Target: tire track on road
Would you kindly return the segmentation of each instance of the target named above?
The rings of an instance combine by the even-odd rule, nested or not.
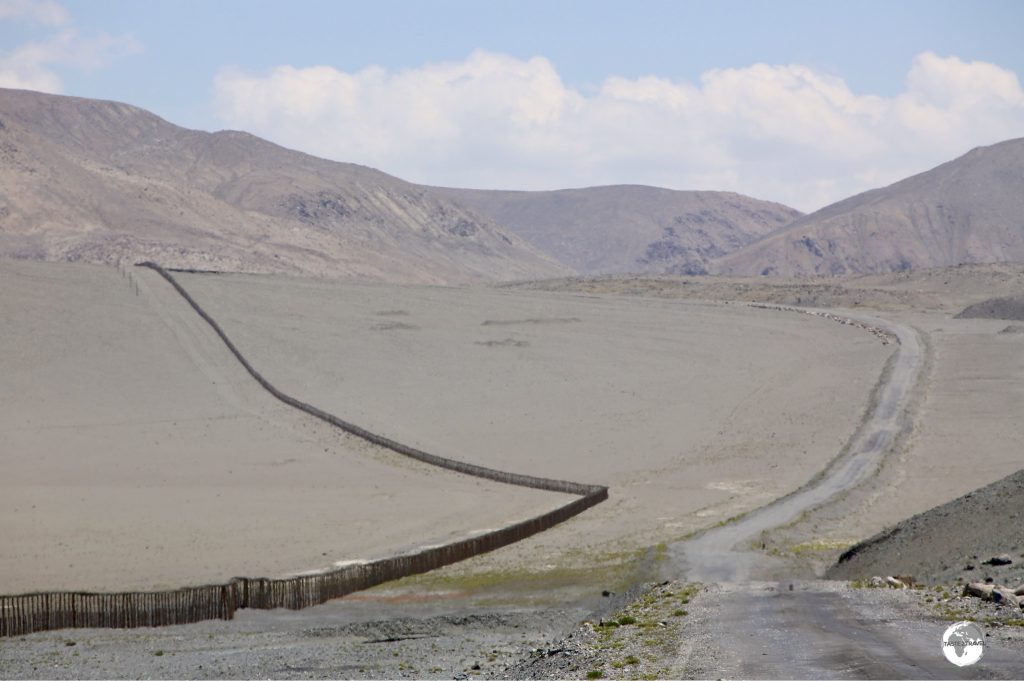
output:
[[[909,425],[906,414],[920,375],[923,355],[917,333],[909,327],[868,315],[848,315],[852,320],[896,337],[899,341],[895,353],[884,370],[867,415],[841,455],[823,473],[795,492],[747,514],[736,521],[710,529],[694,538],[670,546],[670,555],[677,570],[689,580],[709,582],[733,582],[769,577],[781,568],[781,561],[749,547],[764,532],[795,520],[801,513],[820,506],[862,483],[875,473],[884,457]],[[777,308],[781,310],[814,313],[800,308]]]

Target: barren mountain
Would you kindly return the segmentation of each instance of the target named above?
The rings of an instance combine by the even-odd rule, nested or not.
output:
[[[620,185],[536,192],[445,189],[434,190],[492,218],[541,250],[583,274],[640,273],[700,274],[705,272],[707,261],[735,250],[791,222],[802,213],[779,204],[754,199],[734,193],[705,191],[680,191],[644,186]]]
[[[406,282],[439,283],[533,278],[566,274],[568,270],[486,218],[426,190],[367,167],[327,161],[286,149],[242,132],[207,133],[180,128],[136,107],[118,103],[0,89],[0,257],[101,262],[152,259],[169,266],[256,272],[300,273]]]
[[[715,262],[712,268],[715,272],[740,276],[864,273],[901,271],[912,268],[937,267],[967,263],[1024,262],[1024,138],[975,149],[957,159],[884,188],[869,191],[834,204],[806,216],[787,227]]]

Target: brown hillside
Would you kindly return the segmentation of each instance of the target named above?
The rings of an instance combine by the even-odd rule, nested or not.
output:
[[[366,167],[317,159],[239,132],[207,133],[180,128],[136,107],[118,103],[0,89],[0,257],[100,262],[152,259],[169,266],[352,277],[405,282],[441,283],[532,278],[566,274],[567,270],[488,219],[424,189]]]
[[[1017,139],[975,149],[959,158],[889,186],[854,196],[801,218],[789,226],[713,263],[713,272],[738,276],[774,275],[787,276],[815,274],[876,273],[971,263],[1024,262],[1024,139]]]
[[[583,274],[647,273],[666,274],[696,274],[705,272],[707,261],[733,251],[797,219],[802,214],[783,205],[754,199],[734,193],[706,191],[680,191],[645,186],[620,185],[553,191],[496,191],[457,189],[436,189],[441,193],[492,218],[544,252]]]

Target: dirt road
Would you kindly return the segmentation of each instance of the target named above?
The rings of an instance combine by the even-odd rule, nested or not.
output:
[[[943,626],[917,618],[900,617],[875,602],[868,590],[841,589],[829,582],[758,582],[752,580],[785,579],[786,565],[757,549],[761,533],[794,520],[803,512],[825,503],[869,478],[907,424],[907,412],[922,364],[921,344],[913,328],[858,314],[856,319],[896,334],[900,343],[876,391],[870,411],[846,450],[823,475],[797,492],[737,520],[672,547],[674,565],[687,580],[714,583],[705,599],[703,623],[688,630],[702,632],[700,645],[683,644],[675,666],[689,676],[713,675],[758,678],[1021,678],[1024,674],[1024,660],[1017,651],[988,644],[984,660],[974,667],[957,668],[942,657],[940,644]]]
[[[820,505],[867,479],[875,470],[902,430],[907,426],[906,413],[922,365],[922,350],[916,332],[911,328],[869,316],[849,315],[857,321],[886,330],[899,338],[899,344],[874,395],[874,401],[867,416],[842,455],[818,478],[796,492],[751,513],[736,521],[710,530],[693,539],[671,546],[670,553],[679,573],[690,580],[709,582],[731,582],[770,578],[784,574],[785,567],[765,554],[751,549],[763,532],[794,520],[804,511]]]
[[[949,663],[941,653],[941,636],[948,623],[926,621],[909,610],[897,593],[866,589],[848,589],[844,583],[820,581],[795,582],[753,582],[713,586],[692,608],[694,621],[689,623],[687,640],[672,668],[687,677],[774,678],[810,679],[815,678],[923,678],[954,679],[983,678],[1023,678],[1024,664],[1020,652],[995,638],[987,638],[983,657],[976,665],[961,668]]]

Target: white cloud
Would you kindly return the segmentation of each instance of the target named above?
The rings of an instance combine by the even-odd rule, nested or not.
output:
[[[0,0],[0,21],[7,20],[22,20],[44,25],[58,27],[70,23],[70,16],[64,7],[51,0]]]
[[[325,66],[302,68],[282,66],[262,75],[224,69],[215,82],[217,111],[223,122],[316,155],[373,166],[416,182],[456,186],[537,189],[612,183],[643,183],[685,189],[732,190],[809,209],[948,160],[973,146],[1024,135],[1024,94],[1016,74],[993,64],[923,53],[911,65],[903,92],[893,97],[854,94],[842,79],[801,65],[758,65],[705,72],[697,83],[677,82],[652,76],[633,79],[612,77],[588,94],[564,84],[552,63],[539,56],[526,61],[478,50],[462,62],[434,64],[394,72],[374,67],[351,73]]]
[[[101,68],[114,59],[141,50],[138,42],[130,36],[110,36],[106,34],[82,35],[73,25],[70,16],[64,8],[55,2],[27,0],[0,0],[0,21],[17,21],[41,24],[49,28],[49,35],[43,40],[25,43],[9,51],[0,52],[0,87],[26,89],[57,93],[62,92],[62,82],[58,70],[68,67],[86,71]]]

